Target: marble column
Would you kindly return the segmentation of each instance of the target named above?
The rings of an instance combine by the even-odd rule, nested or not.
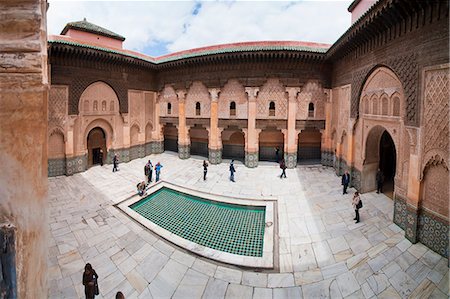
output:
[[[221,135],[221,131],[218,127],[218,97],[221,90],[217,88],[213,88],[208,90],[211,98],[210,119],[209,137],[208,144],[208,152],[209,162],[212,164],[220,164],[222,161],[222,152]]]
[[[286,132],[282,132],[285,134],[284,159],[288,168],[295,168],[297,164],[298,137],[298,132],[296,129],[297,100],[297,96],[301,89],[297,87],[287,87],[286,90],[288,94],[288,119],[287,128]]]
[[[245,165],[250,168],[257,167],[258,163],[259,137],[259,133],[256,127],[256,117],[257,111],[256,102],[256,98],[260,88],[254,87],[246,87],[245,91],[248,97],[248,123],[247,130],[244,131],[245,137]]]
[[[178,128],[178,154],[180,159],[186,159],[190,157],[190,146],[189,129],[186,125],[186,117],[185,104],[186,90],[177,90],[178,106],[178,121],[179,119]]]

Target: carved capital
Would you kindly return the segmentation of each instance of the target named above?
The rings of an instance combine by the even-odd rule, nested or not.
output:
[[[219,95],[220,93],[220,89],[218,88],[212,88],[208,89],[211,99],[212,102],[217,102],[218,100]]]
[[[177,90],[176,93],[178,100],[178,101],[183,103],[185,102],[186,94],[187,94],[186,90]]]
[[[245,92],[247,93],[248,97],[248,101],[251,102],[255,102],[259,91],[259,87],[245,87]]]
[[[297,100],[297,96],[299,92],[300,94],[300,88],[298,87],[286,87],[286,91],[288,95],[289,99],[289,101],[293,102]]]

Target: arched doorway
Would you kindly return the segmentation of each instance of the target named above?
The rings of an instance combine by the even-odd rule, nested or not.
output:
[[[277,160],[283,159],[284,155],[284,137],[283,133],[279,130],[275,129],[264,129],[259,135],[259,161],[271,161],[276,162]],[[278,150],[278,157],[277,156],[277,148]]]
[[[103,129],[99,127],[94,127],[89,133],[87,138],[88,160],[88,167],[95,165],[100,164],[102,165],[106,158],[107,149],[106,146],[106,135]]]
[[[366,139],[365,156],[363,168],[361,190],[363,192],[367,192],[376,190],[376,174],[379,168],[384,175],[383,193],[393,199],[394,185],[394,181],[397,165],[397,155],[395,143],[387,130],[381,126],[376,126],[371,129]]]
[[[235,129],[227,129],[222,132],[222,145],[223,143],[222,156],[223,158],[239,160],[244,162],[245,154],[245,139],[244,134],[241,130]]]
[[[190,154],[193,155],[197,155],[205,157],[208,157],[208,131],[203,127],[199,125],[194,125],[196,126],[191,127],[189,131],[190,141],[191,141],[190,150]]]
[[[320,163],[321,159],[321,134],[319,130],[315,129],[305,129],[300,132],[298,138],[298,147],[297,158],[299,163]]]
[[[391,198],[393,198],[394,184],[394,179],[396,171],[396,155],[395,146],[393,141],[390,135],[387,131],[384,131],[381,137],[379,145],[379,153],[380,158],[379,163],[379,168],[383,174],[384,177],[383,192],[384,193]]]
[[[172,124],[166,124],[164,127],[163,133],[164,137],[164,151],[169,151],[178,152],[178,131],[176,127]]]

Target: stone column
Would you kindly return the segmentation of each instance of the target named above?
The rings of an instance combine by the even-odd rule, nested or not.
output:
[[[211,99],[210,120],[209,139],[208,143],[209,159],[210,164],[220,164],[222,160],[222,152],[221,137],[220,133],[222,132],[218,128],[218,97],[221,90],[217,88],[213,88],[209,90]]]
[[[2,257],[0,263],[2,274],[2,282],[0,286],[0,292],[4,298],[48,298],[47,278],[48,236],[49,227],[47,223],[48,205],[47,194],[48,180],[47,175],[48,161],[47,157],[48,131],[48,85],[46,16],[47,2],[43,0],[30,0],[28,1],[0,1],[1,16],[0,21],[1,34],[0,43],[0,161],[2,168],[0,175],[0,220]]]
[[[153,93],[153,99],[155,103],[154,108],[154,127],[152,132],[152,136],[150,153],[154,154],[158,154],[163,152],[164,150],[164,144],[163,139],[164,141],[163,132],[163,126],[161,126],[160,121],[160,97],[159,93],[155,93],[154,95]]]
[[[185,103],[186,91],[184,90],[177,91],[178,105],[178,121],[179,119],[178,128],[178,154],[180,159],[186,159],[190,157],[190,146],[189,129],[186,125]]]
[[[256,102],[256,98],[260,88],[254,87],[246,87],[245,90],[248,96],[248,124],[246,132],[244,130],[245,138],[245,165],[252,168],[257,167],[258,163],[259,137],[259,133],[256,129],[256,117],[257,111]]]
[[[282,133],[286,134],[285,135],[284,158],[288,168],[296,168],[297,163],[298,133],[296,129],[296,124],[297,102],[297,96],[300,91],[300,88],[291,87],[287,87],[286,90],[288,94],[288,118],[287,131]]]

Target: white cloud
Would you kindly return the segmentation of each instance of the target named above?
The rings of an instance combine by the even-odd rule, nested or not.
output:
[[[119,2],[115,1],[89,2],[50,1],[50,7],[48,11],[48,28],[49,34],[59,34],[67,22],[82,20],[85,16],[88,21],[113,31],[126,37],[125,48],[140,51],[150,47],[156,47],[160,44],[166,44],[169,52],[178,51],[203,46],[244,41],[271,40],[296,40],[328,43],[332,43],[338,39],[350,25],[351,16],[346,10],[351,1],[297,1],[293,2],[275,1],[241,1],[201,2],[201,7],[197,15],[192,15],[197,2],[188,1],[174,2]]]

